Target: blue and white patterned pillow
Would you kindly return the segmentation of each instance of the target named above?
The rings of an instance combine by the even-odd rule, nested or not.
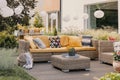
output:
[[[60,48],[61,46],[60,41],[60,37],[59,36],[55,36],[53,37],[49,37],[50,44],[50,48]]]
[[[92,46],[92,39],[91,41],[92,37],[92,36],[87,35],[83,35],[82,38],[82,45],[85,46]]]

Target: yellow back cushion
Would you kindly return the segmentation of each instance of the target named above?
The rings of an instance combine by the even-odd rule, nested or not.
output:
[[[73,36],[69,36],[69,46],[72,47],[81,47],[82,45],[81,40],[82,42],[82,38],[81,37]]]
[[[62,47],[65,47],[69,45],[69,37],[67,35],[64,35],[60,36],[60,43]]]
[[[37,48],[33,41],[33,38],[30,36],[24,36],[24,39],[30,42],[30,46],[32,49],[36,49]]]
[[[46,46],[46,47],[50,47],[50,44],[48,36],[42,35],[38,37],[43,41]]]

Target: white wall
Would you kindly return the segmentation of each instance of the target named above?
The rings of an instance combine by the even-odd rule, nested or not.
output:
[[[71,28],[69,27],[73,28],[74,26],[74,29],[80,30],[81,29],[82,30],[84,28],[82,22],[83,24],[83,20],[82,17],[84,9],[83,8],[82,0],[62,0],[62,5],[61,7],[62,11],[62,15],[61,13],[62,17],[61,20],[62,18],[62,24],[61,28],[62,26],[62,31],[66,30],[64,29],[67,28]],[[67,22],[64,21],[64,18],[67,16],[71,17],[69,18],[71,19]],[[77,21],[76,19],[75,21],[74,17],[78,17]]]
[[[100,3],[111,2],[116,1],[118,0],[62,0],[62,4],[61,7],[62,13],[61,11],[62,15],[61,13],[62,24],[61,25],[62,31],[65,31],[66,27],[68,30],[68,28],[73,26],[76,30],[81,30],[82,32],[85,28],[84,19],[83,20],[84,9],[84,5],[86,5]],[[65,15],[66,16],[70,16],[70,21],[66,22],[64,20]],[[77,20],[74,20],[74,18],[77,14],[78,18]],[[119,12],[120,14],[120,11]]]

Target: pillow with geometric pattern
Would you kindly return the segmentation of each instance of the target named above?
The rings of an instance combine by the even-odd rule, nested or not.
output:
[[[92,46],[92,36],[88,35],[83,35],[82,38],[82,45],[85,46]]]
[[[50,48],[60,48],[61,46],[60,41],[60,37],[58,36],[51,36],[53,37],[49,37],[50,44]]]

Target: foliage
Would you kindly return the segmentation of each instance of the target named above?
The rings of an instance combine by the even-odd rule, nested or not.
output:
[[[17,66],[12,69],[0,70],[0,80],[37,80],[28,74],[21,68]]]
[[[17,41],[14,35],[10,35],[7,31],[4,31],[0,32],[0,47],[11,48],[13,48],[17,46],[17,44],[18,46]]]
[[[1,50],[0,48],[0,80],[35,80],[32,76],[28,75],[24,70],[16,65],[17,61],[16,63],[16,58],[17,56],[15,55],[18,55],[16,51],[16,49],[6,49],[2,48]]]
[[[75,56],[75,49],[73,48],[69,48],[69,56]]]
[[[116,32],[110,32],[102,29],[99,29],[95,30],[87,30],[80,33],[82,35],[89,35],[93,36],[94,39],[103,40],[108,40],[109,37],[112,37],[116,39],[116,40],[120,40],[119,34]]]
[[[113,56],[114,60],[116,61],[120,61],[120,54],[114,53]]]
[[[6,5],[13,9],[15,9],[18,5],[22,4],[24,8],[24,9],[21,14],[18,15],[14,14],[13,16],[7,17],[5,18],[0,15],[0,31],[1,31],[5,30],[8,26],[12,27],[16,25],[18,23],[24,25],[29,25],[29,21],[30,17],[29,14],[30,10],[34,9],[35,7],[36,0],[7,0],[7,2],[8,4]]]
[[[36,13],[34,17],[34,24],[33,25],[38,28],[45,26],[43,24],[43,22],[42,17],[37,13]]]
[[[53,34],[55,37],[57,35],[57,31],[55,27],[54,29]]]
[[[68,35],[76,35],[81,33],[81,29],[80,31],[79,28],[80,26],[75,27],[77,26],[70,26],[68,27],[64,27],[61,33],[61,34]]]
[[[16,61],[16,57],[14,57],[16,53],[16,49],[0,49],[0,70],[2,70],[13,69],[15,67]]]
[[[115,73],[111,72],[112,73],[108,73],[104,75],[104,76],[99,79],[101,80],[120,80],[120,74],[119,73]]]

